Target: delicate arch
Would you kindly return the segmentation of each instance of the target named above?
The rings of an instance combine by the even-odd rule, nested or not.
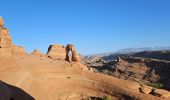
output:
[[[79,54],[78,54],[74,45],[70,44],[69,43],[66,47],[66,61],[70,61],[79,62],[80,60]],[[71,51],[71,60],[69,54]]]

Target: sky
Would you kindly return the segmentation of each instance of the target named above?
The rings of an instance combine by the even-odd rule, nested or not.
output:
[[[135,47],[135,48],[144,47],[166,46],[170,46],[170,0],[0,0],[1,4],[0,15],[3,17],[6,27],[9,28],[14,44],[20,45],[25,47],[25,49],[29,52],[33,51],[34,49],[38,49],[43,52],[46,53],[49,45],[54,44],[61,44],[65,45],[70,43],[75,45],[79,53],[86,55],[100,53],[115,51],[119,50],[119,49]]]

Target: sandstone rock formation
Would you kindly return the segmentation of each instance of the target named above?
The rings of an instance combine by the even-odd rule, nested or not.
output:
[[[141,93],[150,94],[152,91],[152,87],[146,86],[147,85],[142,85],[139,89],[139,90]]]
[[[38,57],[46,56],[42,53],[37,49],[35,49],[31,54],[31,55],[40,56]]]
[[[0,26],[4,26],[4,22],[2,17],[0,15]]]
[[[50,45],[48,49],[47,56],[53,59],[62,60],[64,60],[66,55],[65,47],[59,44],[53,44],[55,45]]]
[[[11,36],[7,28],[4,27],[4,25],[2,17],[0,17],[0,51],[5,52],[9,54],[20,55],[26,54],[25,49],[23,47],[19,46],[17,46],[13,45]]]
[[[24,47],[20,46],[13,46],[12,49],[12,54],[15,55],[22,55],[26,54]]]
[[[71,51],[71,61],[78,62],[80,62],[80,57],[74,45],[70,44],[69,43],[66,47],[66,60],[69,61],[70,61],[70,57],[69,54]]]
[[[117,77],[122,77],[120,78],[134,81],[138,82],[142,81],[148,83],[158,84],[162,84],[164,89],[170,90],[170,79],[169,81],[170,75],[169,76],[170,68],[170,62],[168,61],[163,61],[154,59],[150,59],[135,57],[121,57],[121,61],[115,64],[114,66],[116,70],[115,74],[113,75]]]
[[[170,96],[170,92],[162,89],[157,89],[153,91],[153,94],[160,97],[165,98],[169,98]]]
[[[69,54],[71,51],[73,45],[69,44],[68,44],[65,49],[66,53],[66,57],[65,60],[70,62],[71,60],[70,61],[71,57],[69,56],[73,56]]]
[[[11,48],[13,46],[12,41],[12,39],[8,30],[8,29],[3,26],[3,21],[1,17],[0,18],[0,48]]]
[[[80,57],[74,45],[71,50],[72,52],[72,61],[79,62],[80,62]]]

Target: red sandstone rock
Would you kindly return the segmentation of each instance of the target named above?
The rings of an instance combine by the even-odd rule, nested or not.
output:
[[[8,29],[3,26],[2,23],[1,18],[0,21],[0,48],[11,48],[13,46],[12,41],[12,39],[8,30]]]
[[[53,44],[55,45],[50,45],[48,49],[47,56],[53,59],[64,60],[65,58],[66,53],[65,48],[65,47],[59,44]]]
[[[0,16],[0,26],[3,26],[4,24],[3,18]]]
[[[46,55],[42,53],[37,49],[35,49],[31,54],[31,55],[40,56],[41,57]]]
[[[12,50],[12,54],[15,55],[22,55],[26,54],[24,47],[20,46],[13,46]]]
[[[147,85],[142,85],[139,89],[140,92],[146,94],[148,94],[152,92],[152,87],[146,86]]]
[[[80,62],[80,57],[74,45],[70,44],[69,43],[66,47],[66,60],[69,61],[70,61],[69,52],[73,53],[72,54],[71,57],[71,61]]]
[[[162,89],[157,89],[155,90],[154,90],[153,94],[160,97],[165,98],[166,98],[170,97],[170,92]]]

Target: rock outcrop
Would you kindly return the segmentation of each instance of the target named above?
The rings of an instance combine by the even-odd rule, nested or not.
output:
[[[70,61],[71,57],[69,56],[73,56],[69,54],[71,51],[73,45],[69,44],[68,44],[65,49],[66,53],[66,57],[65,60],[70,62],[71,60]]]
[[[53,59],[60,60],[64,60],[66,55],[65,47],[63,45],[57,44],[53,44],[55,45],[50,45],[48,49],[47,56]]]
[[[13,44],[12,43],[12,39],[9,32],[7,28],[5,28],[3,22],[2,17],[0,17],[0,48],[12,48]]]
[[[0,52],[1,50],[4,54],[6,51],[6,55],[8,52],[8,54],[21,55],[26,54],[25,49],[23,47],[19,46],[17,46],[13,45],[11,36],[7,28],[4,27],[4,23],[2,17],[0,17]]]
[[[139,89],[140,92],[146,94],[150,94],[152,91],[152,87],[146,86],[147,85],[142,85]]]
[[[0,26],[4,26],[4,22],[2,17],[0,15]]]
[[[30,54],[32,55],[42,57],[46,55],[42,53],[40,53],[42,52],[37,49],[36,49]]]
[[[15,55],[22,55],[26,54],[24,47],[20,46],[13,46],[12,49],[12,54]]]
[[[161,84],[161,88],[165,89],[170,90],[170,73],[169,75],[170,69],[170,61],[166,61],[153,59],[144,58],[136,57],[131,57],[121,56],[123,57],[118,57],[118,60],[114,61],[106,61],[101,59],[96,61],[92,59],[88,58],[85,60],[83,60],[84,64],[91,68],[93,68],[96,73],[96,71],[98,72],[106,74],[119,78],[126,80],[128,80],[138,82],[143,82],[147,84],[153,84],[157,87],[158,86],[159,88]],[[90,60],[86,60],[88,59]]]
[[[165,98],[169,98],[170,96],[170,92],[162,89],[157,89],[153,91],[153,94],[159,97]]]
[[[67,61],[80,62],[80,57],[74,45],[70,44],[69,43],[66,47],[66,59]],[[71,53],[71,57],[69,55],[70,51]],[[71,58],[71,60],[69,59]]]
[[[170,90],[170,73],[169,75],[170,69],[170,63],[169,61],[165,61],[153,59],[149,59],[136,57],[120,57],[121,61],[117,62],[114,66],[116,70],[117,71],[113,73],[115,73],[114,76],[129,80],[140,82],[141,81],[148,83],[157,84],[162,84],[163,86],[162,88]]]
[[[80,62],[80,57],[74,45],[73,45],[71,50],[72,52],[72,61],[79,62]]]

